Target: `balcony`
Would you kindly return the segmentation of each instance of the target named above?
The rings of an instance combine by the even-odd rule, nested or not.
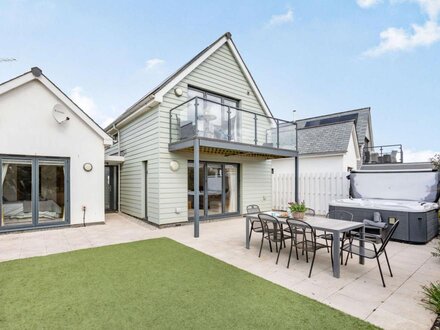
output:
[[[190,150],[194,148],[194,140],[198,139],[201,152],[217,153],[229,156],[235,155],[262,156],[268,159],[272,158],[297,157],[296,144],[297,140],[295,123],[230,106],[206,99],[195,97],[170,110],[169,118],[170,140],[169,147],[170,151]]]
[[[403,163],[403,150],[401,144],[397,144],[393,145],[384,145],[372,147],[364,147],[363,152],[363,164],[367,165],[378,164],[398,164]]]

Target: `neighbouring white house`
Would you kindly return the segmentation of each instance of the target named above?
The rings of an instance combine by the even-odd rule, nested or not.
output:
[[[112,144],[112,139],[53,83],[42,73],[41,69],[34,67],[31,71],[0,84],[0,196],[0,231],[4,231],[84,224],[105,222],[104,204],[104,149]]]
[[[296,157],[296,128],[293,122],[274,118],[249,71],[231,38],[230,33],[226,33],[206,48],[131,107],[104,130],[118,142],[106,151],[107,156],[116,159],[107,165],[107,210],[118,210],[158,225],[201,220],[232,216],[246,212],[246,205],[257,204],[264,210],[271,209],[272,197],[271,159]]]
[[[365,153],[374,146],[372,129],[370,108],[360,109],[297,120],[298,132],[299,169],[301,174],[322,173],[333,173],[348,172],[352,169],[358,169],[362,164]],[[277,159],[272,162],[273,174],[295,173],[294,159]]]

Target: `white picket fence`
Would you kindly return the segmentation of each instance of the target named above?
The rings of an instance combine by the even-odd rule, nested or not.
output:
[[[308,173],[300,174],[299,179],[299,195],[300,201],[304,201],[307,206],[315,210],[316,214],[323,215],[328,212],[329,203],[334,199],[349,198],[349,180],[345,177],[349,174],[345,172],[339,172],[337,173]],[[272,205],[273,209],[286,209],[288,203],[294,201],[295,192],[294,185],[294,174],[274,174],[272,177]]]

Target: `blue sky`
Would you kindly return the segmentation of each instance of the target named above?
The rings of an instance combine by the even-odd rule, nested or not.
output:
[[[440,0],[241,1],[35,1],[0,1],[0,58],[17,58],[12,62],[0,62],[0,82],[9,79],[37,66],[100,123],[105,124],[117,116],[167,76],[226,31],[230,31],[236,44],[274,114],[278,117],[290,119],[295,108],[297,118],[301,118],[367,106],[371,106],[376,144],[402,143],[406,151],[406,160],[425,159],[434,152],[440,151]]]

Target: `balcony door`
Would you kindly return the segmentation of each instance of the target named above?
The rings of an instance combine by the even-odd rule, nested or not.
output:
[[[188,98],[190,99],[196,97],[200,98],[199,100],[198,113],[198,124],[199,136],[200,136],[228,141],[241,142],[241,112],[236,109],[239,108],[239,101],[234,99],[217,94],[192,87],[188,87]],[[190,120],[194,123],[194,114],[189,115]]]
[[[237,214],[239,213],[239,168],[238,164],[234,164],[207,162],[200,162],[199,171],[199,214],[201,219],[219,218],[219,217]],[[188,215],[191,220],[194,216],[194,166],[193,162],[188,162]]]

